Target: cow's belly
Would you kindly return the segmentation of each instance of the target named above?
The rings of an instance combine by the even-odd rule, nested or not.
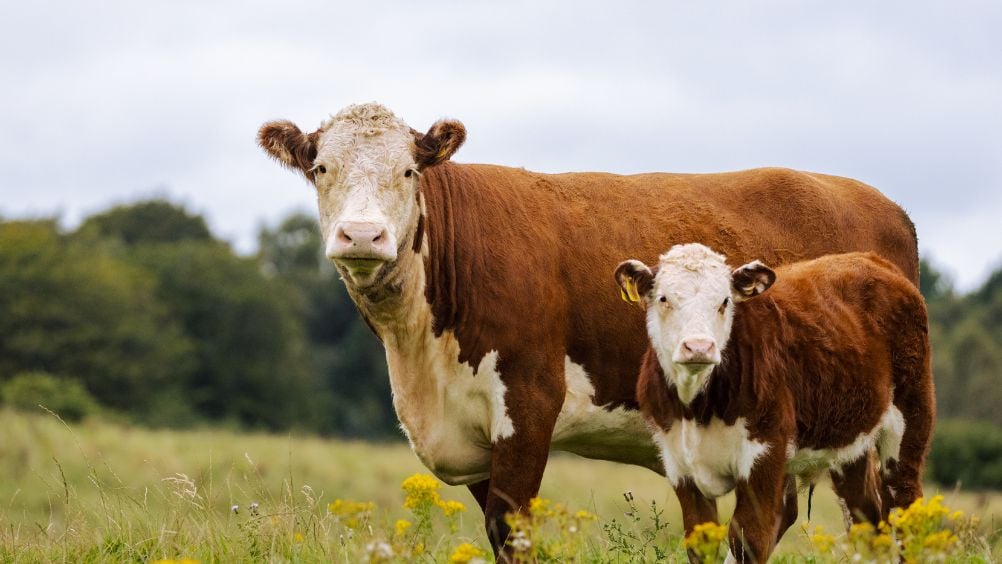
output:
[[[447,332],[444,350],[437,351],[433,345],[407,357],[388,350],[387,356],[394,396],[394,407],[414,451],[425,466],[444,482],[454,485],[474,483],[489,478],[492,444],[514,434],[516,426],[508,416],[505,386],[496,368],[498,354],[494,350],[483,358],[475,373],[470,365],[458,362],[458,351],[452,351]],[[639,411],[620,408],[609,410],[591,403],[594,389],[583,369],[567,359],[564,366],[567,389],[564,404],[555,426],[551,448],[571,452],[582,456],[644,466],[658,472],[663,471],[651,434]],[[437,338],[435,345],[444,344]]]
[[[739,417],[733,425],[727,425],[719,419],[712,419],[708,425],[699,425],[691,420],[676,420],[669,432],[659,431],[655,433],[655,441],[661,451],[665,472],[674,487],[685,478],[691,478],[699,490],[708,497],[713,498],[723,495],[732,490],[738,480],[747,479],[756,459],[768,449],[767,444],[749,438],[744,419]]]
[[[659,473],[664,472],[649,428],[640,412],[620,407],[611,410],[593,403],[594,387],[582,366],[571,361],[569,357],[565,359],[566,394],[563,406],[555,426],[551,447],[555,450],[567,451],[581,456],[642,466]]]

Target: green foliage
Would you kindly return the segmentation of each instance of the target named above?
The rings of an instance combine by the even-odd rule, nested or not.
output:
[[[150,200],[126,205],[117,206],[107,211],[87,218],[79,229],[82,234],[119,240],[127,245],[142,243],[173,243],[190,240],[207,241],[213,239],[203,217],[190,214],[183,208],[164,200]]]
[[[29,411],[39,411],[41,406],[57,414],[66,421],[77,422],[89,415],[96,413],[98,409],[97,403],[78,380],[69,378],[59,378],[43,372],[28,372],[18,374],[0,386],[0,398],[5,404],[17,409]]]
[[[928,476],[934,481],[946,487],[953,487],[958,484],[966,488],[1002,490],[1002,429],[990,423],[971,421],[939,421],[934,437],[930,455]]]
[[[146,272],[95,247],[78,245],[60,235],[50,220],[0,223],[0,357],[0,381],[21,372],[37,371],[73,375],[103,404],[115,409],[142,412],[154,392],[188,369],[189,342],[155,297],[155,280]]]

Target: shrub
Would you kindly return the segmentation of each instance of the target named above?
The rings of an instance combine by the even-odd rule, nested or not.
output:
[[[929,458],[930,468],[927,477],[944,486],[951,487],[959,483],[962,487],[973,488],[998,489],[1002,488],[1002,429],[990,423],[955,420],[939,421],[933,440]]]
[[[38,410],[40,405],[56,413],[66,421],[76,422],[97,411],[97,403],[94,399],[78,380],[61,378],[42,372],[27,372],[18,374],[1,386],[0,396],[5,404],[18,409],[27,410]]]

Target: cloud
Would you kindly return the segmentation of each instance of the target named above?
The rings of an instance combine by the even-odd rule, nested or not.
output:
[[[61,210],[70,224],[89,212],[162,189],[207,214],[213,227],[245,250],[253,248],[256,227],[294,209],[311,209],[314,195],[305,183],[272,163],[254,146],[254,133],[263,121],[284,116],[309,129],[348,103],[379,99],[420,130],[445,114],[465,121],[470,138],[456,159],[520,166],[542,171],[605,170],[624,173],[661,170],[709,172],[775,164],[854,177],[876,186],[908,209],[917,223],[923,246],[968,289],[1002,256],[992,218],[1002,215],[1002,111],[1002,69],[997,64],[1002,6],[978,1],[933,5],[899,2],[809,4],[783,1],[661,4],[585,2],[357,3],[335,7],[323,2],[187,2],[163,3],[22,3],[7,10],[0,26],[0,128],[0,214],[13,215]]]

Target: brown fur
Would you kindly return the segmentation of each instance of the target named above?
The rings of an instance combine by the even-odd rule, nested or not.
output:
[[[895,490],[894,498],[881,501],[881,483],[866,456],[833,479],[837,493],[846,500],[854,519],[875,521],[886,517],[891,507],[907,506],[922,493],[920,479],[935,413],[925,304],[918,290],[894,265],[872,253],[855,253],[825,257],[778,268],[775,285],[763,295],[736,305],[733,328],[720,365],[715,368],[706,389],[686,407],[668,384],[653,349],[646,353],[639,376],[638,397],[642,412],[657,426],[667,431],[679,419],[692,419],[704,424],[717,417],[729,425],[744,417],[750,438],[770,444],[770,450],[757,461],[747,482],[738,482],[738,499],[730,534],[732,550],[737,557],[763,562],[792,519],[779,519],[784,510],[786,446],[792,438],[800,448],[825,449],[845,447],[876,425],[891,398],[905,419],[905,432],[897,462],[888,466],[884,496]],[[683,513],[700,512],[699,505],[683,502]]]
[[[428,208],[423,226],[429,238],[427,298],[434,313],[436,334],[452,329],[461,345],[460,361],[476,366],[488,351],[499,350],[501,376],[507,388],[506,402],[517,433],[495,445],[486,516],[496,547],[505,539],[504,511],[525,505],[538,491],[555,420],[564,398],[563,355],[567,355],[593,378],[596,405],[636,407],[637,368],[646,346],[643,312],[622,305],[608,274],[623,256],[637,256],[648,262],[674,243],[701,241],[741,263],[758,257],[774,265],[844,251],[875,250],[888,258],[917,283],[917,245],[903,211],[872,188],[849,179],[779,169],[763,169],[708,175],[658,174],[623,176],[595,173],[549,175],[490,165],[460,165],[447,162],[424,171],[420,186]]]

